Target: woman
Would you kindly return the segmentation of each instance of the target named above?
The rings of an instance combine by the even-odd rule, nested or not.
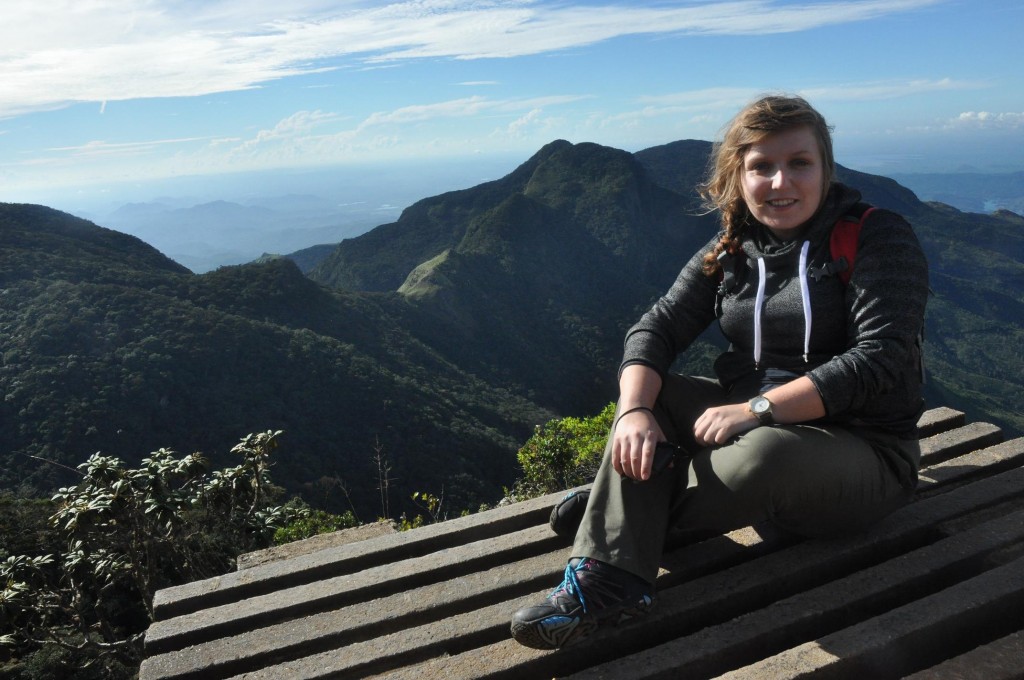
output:
[[[543,649],[558,648],[593,631],[601,622],[642,613],[652,604],[660,559],[668,532],[725,531],[767,520],[803,536],[820,536],[865,529],[908,500],[916,484],[920,458],[915,426],[922,410],[919,338],[927,294],[927,263],[909,224],[894,212],[874,210],[864,218],[848,284],[837,273],[850,263],[833,261],[828,239],[838,219],[866,211],[858,192],[833,181],[835,167],[829,128],[821,115],[799,97],[765,96],[735,116],[714,152],[708,180],[700,189],[708,205],[720,213],[721,232],[686,264],[671,289],[628,331],[619,377],[620,395],[615,423],[561,584],[543,603],[515,612],[511,634],[522,644]],[[671,362],[716,318],[731,346],[715,361],[716,380],[669,374]],[[663,473],[651,477],[657,444],[672,441],[691,454]]]

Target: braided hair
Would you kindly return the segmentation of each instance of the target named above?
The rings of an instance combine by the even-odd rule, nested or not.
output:
[[[835,165],[830,128],[821,114],[802,98],[795,96],[771,95],[759,98],[740,111],[726,127],[722,140],[714,145],[709,162],[707,179],[697,187],[708,212],[719,211],[722,237],[712,252],[706,255],[703,268],[706,275],[715,277],[721,268],[719,257],[725,252],[734,255],[738,253],[742,240],[752,223],[752,218],[742,194],[741,176],[745,155],[751,146],[776,133],[803,126],[810,128],[818,142],[824,165],[823,192],[827,190],[835,174]]]

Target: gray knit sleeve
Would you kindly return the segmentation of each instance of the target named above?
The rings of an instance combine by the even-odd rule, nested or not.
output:
[[[703,271],[703,256],[712,250],[719,239],[716,237],[694,255],[683,268],[669,291],[656,302],[627,333],[624,343],[624,355],[620,370],[627,365],[639,363],[652,367],[662,375],[666,374],[676,357],[690,345],[715,318],[716,291],[718,284],[717,278],[706,276]]]
[[[928,267],[923,251],[911,227],[901,216],[887,210],[876,210],[866,219],[862,228],[852,276],[846,290],[848,350],[807,373],[822,397],[828,415],[833,417],[873,412],[876,400],[890,393],[919,394],[920,351],[918,337],[923,325],[928,289]],[[917,406],[905,404],[904,409]]]

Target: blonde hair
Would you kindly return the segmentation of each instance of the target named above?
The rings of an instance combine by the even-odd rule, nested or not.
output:
[[[737,253],[741,242],[744,229],[749,223],[750,212],[743,198],[740,178],[745,154],[751,146],[774,134],[806,125],[815,135],[824,164],[823,195],[827,190],[835,174],[835,165],[830,128],[823,116],[804,99],[796,96],[770,95],[759,98],[740,111],[726,127],[721,141],[714,145],[710,159],[707,180],[697,187],[707,210],[719,212],[722,236],[714,251],[705,256],[704,271],[708,276],[716,275],[721,267],[718,258],[722,252]]]

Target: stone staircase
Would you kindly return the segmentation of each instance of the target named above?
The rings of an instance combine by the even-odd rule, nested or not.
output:
[[[387,533],[340,544],[341,536],[323,537],[240,558],[237,572],[160,591],[154,601],[157,620],[149,629],[140,680],[371,678],[604,678],[614,680],[641,678],[948,678],[1004,680],[1024,678],[1024,438],[1005,442],[999,429],[987,423],[965,423],[964,414],[943,408],[927,412],[921,420],[923,467],[917,499],[866,534],[842,539],[797,541],[762,527],[750,527],[667,552],[659,575],[657,604],[648,616],[598,633],[561,651],[545,652],[522,647],[509,638],[509,618],[518,607],[538,601],[561,580],[569,543],[549,530],[548,515],[561,493],[401,533]]]

